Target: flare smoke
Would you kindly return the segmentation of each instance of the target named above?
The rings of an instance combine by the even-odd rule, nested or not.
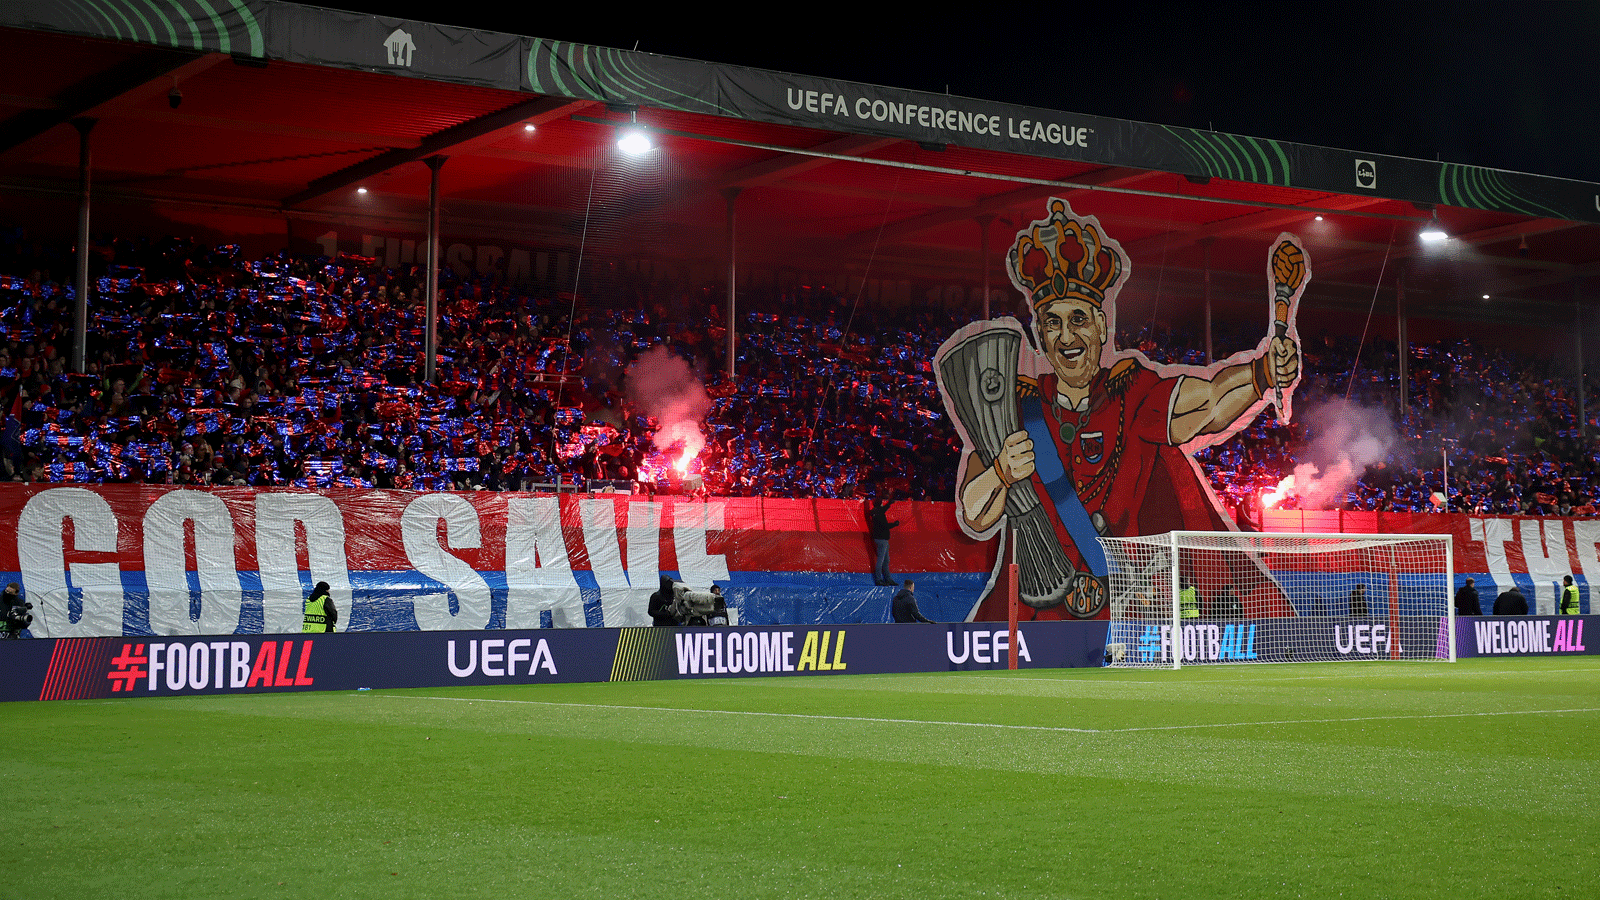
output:
[[[1310,408],[1296,417],[1308,425],[1313,441],[1302,456],[1310,461],[1296,466],[1294,474],[1282,479],[1274,491],[1263,497],[1263,505],[1270,508],[1288,497],[1298,497],[1300,509],[1327,509],[1337,505],[1369,465],[1386,460],[1398,441],[1395,429],[1384,410],[1364,408],[1343,400],[1332,400]]]
[[[689,463],[706,444],[701,424],[711,407],[711,401],[705,389],[686,361],[671,354],[667,347],[659,345],[645,352],[627,371],[626,392],[630,404],[638,411],[657,420],[659,429],[651,441],[660,453],[681,447],[681,454],[673,461],[681,473]]]

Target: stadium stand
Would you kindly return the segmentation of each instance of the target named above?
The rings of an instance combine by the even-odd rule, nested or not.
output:
[[[969,310],[861,305],[824,286],[742,297],[735,379],[725,379],[725,324],[712,288],[620,277],[580,299],[506,289],[493,276],[461,281],[446,268],[440,307],[438,383],[422,384],[421,272],[359,257],[243,259],[238,246],[205,248],[188,241],[101,240],[96,246],[88,374],[65,373],[71,330],[70,252],[33,241],[18,228],[0,236],[0,398],[7,413],[0,434],[0,472],[6,480],[462,490],[619,489],[776,497],[848,497],[876,484],[915,499],[951,498],[960,442],[945,417],[929,363],[943,338],[978,315]],[[1450,452],[1449,509],[1543,515],[1593,515],[1600,448],[1580,435],[1575,380],[1557,364],[1470,342],[1411,345],[1409,414],[1398,414],[1398,364],[1392,346],[1324,333],[1305,340],[1306,372],[1292,426],[1263,415],[1234,439],[1197,455],[1221,497],[1248,510],[1266,492],[1313,457],[1331,425],[1313,412],[1321,405],[1376,411],[1396,434],[1334,493],[1329,505],[1348,509],[1429,511],[1444,508],[1440,449]],[[652,444],[663,426],[630,401],[626,371],[657,344],[686,361],[705,394],[704,449],[688,473],[672,473],[668,453]],[[1152,321],[1130,336],[1154,361],[1203,364],[1196,336]],[[1221,325],[1220,346],[1252,346],[1251,327]],[[1283,509],[1307,501],[1288,495]]]

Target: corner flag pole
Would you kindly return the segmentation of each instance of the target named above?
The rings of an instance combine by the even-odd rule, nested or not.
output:
[[[1015,530],[1010,534],[1010,561],[1008,565],[1008,627],[1009,631],[1008,654],[1008,669],[1014,670],[1018,668],[1018,654],[1019,588],[1019,571],[1016,558]]]

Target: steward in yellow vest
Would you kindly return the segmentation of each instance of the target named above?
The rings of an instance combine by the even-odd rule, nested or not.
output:
[[[337,621],[337,611],[331,599],[329,584],[320,581],[305,602],[303,633],[319,633],[332,632]]]
[[[1180,612],[1181,618],[1187,619],[1200,617],[1198,593],[1194,585],[1185,583],[1180,591],[1179,596]]]
[[[1573,582],[1573,577],[1569,575],[1564,577],[1564,586],[1559,611],[1559,615],[1580,615],[1580,597],[1579,590]]]

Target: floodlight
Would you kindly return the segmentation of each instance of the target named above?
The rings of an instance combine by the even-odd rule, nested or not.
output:
[[[1443,227],[1435,211],[1431,216],[1429,222],[1418,235],[1422,240],[1428,242],[1437,242],[1446,240],[1449,236]]]
[[[642,155],[654,149],[653,143],[646,129],[638,123],[636,113],[631,114],[629,124],[619,129],[617,144],[618,148],[627,155],[634,156]]]

